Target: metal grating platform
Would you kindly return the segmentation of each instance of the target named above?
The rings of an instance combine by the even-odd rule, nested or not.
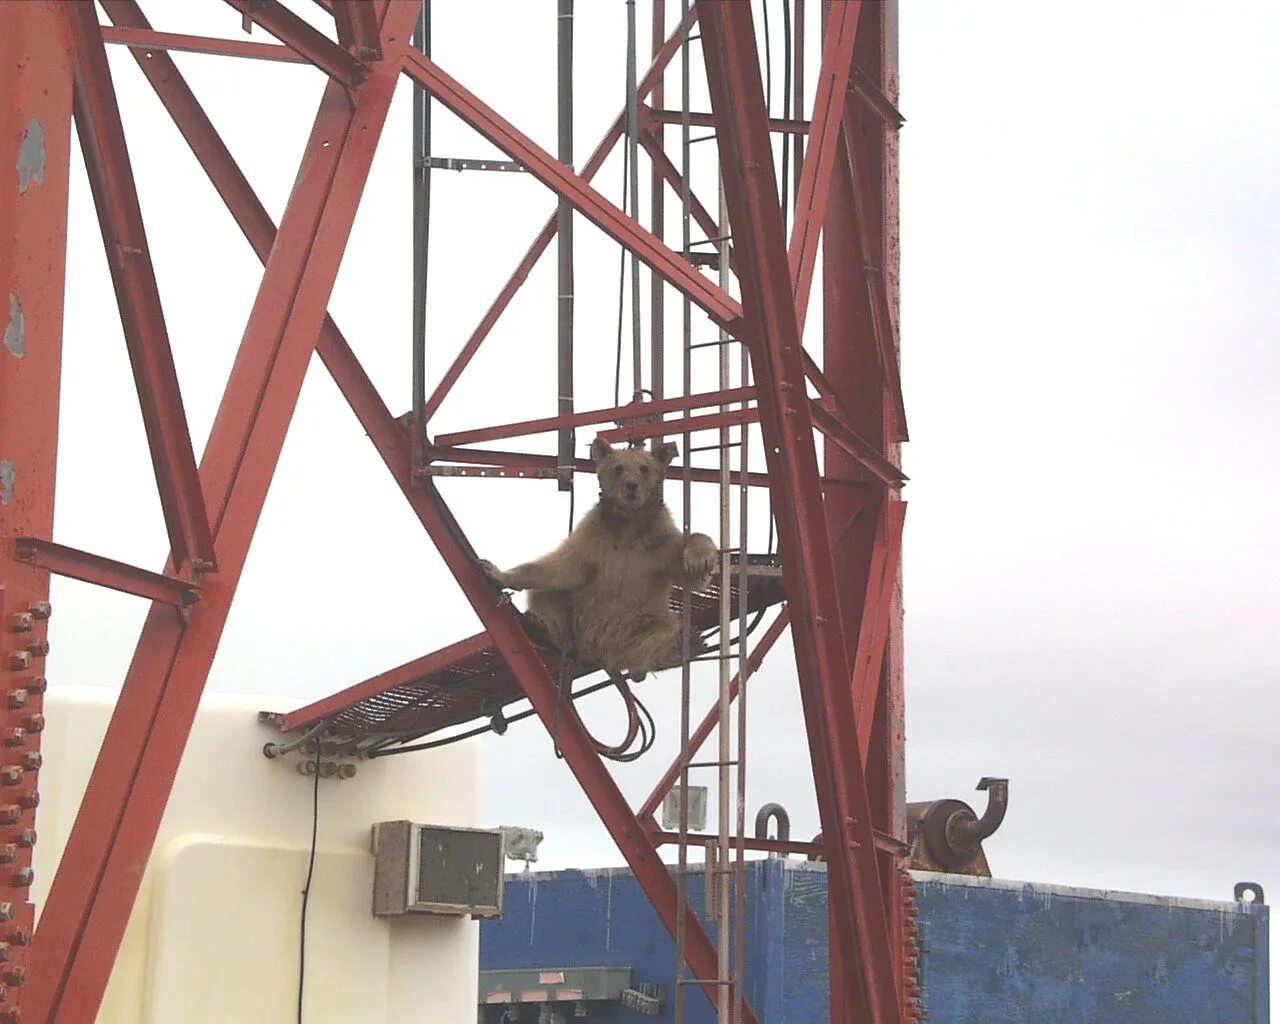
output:
[[[496,648],[482,632],[278,718],[281,731],[301,730],[329,718],[333,732],[350,739],[401,734],[419,736],[484,717],[524,696]],[[774,556],[748,556],[747,613],[753,614],[784,601],[781,572]],[[714,581],[707,589],[691,593],[694,635],[702,637],[716,629],[719,621],[720,584]],[[560,651],[534,637],[538,653],[553,674],[558,674],[561,663]],[[739,569],[734,567],[729,597],[735,622],[739,613]],[[683,598],[682,588],[673,588],[669,605],[678,612]],[[575,679],[596,673],[599,669],[583,668],[572,672]]]

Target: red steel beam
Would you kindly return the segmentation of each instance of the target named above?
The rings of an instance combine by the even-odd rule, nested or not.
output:
[[[806,156],[797,189],[796,216],[790,241],[789,258],[793,291],[795,295],[799,330],[803,332],[820,238],[830,192],[831,179],[838,153],[838,142],[852,66],[854,47],[863,0],[833,4],[829,11],[824,48],[819,74],[814,109],[806,144]]]
[[[901,469],[875,449],[873,445],[855,432],[837,413],[838,405],[833,395],[830,399],[811,401],[810,408],[814,424],[820,432],[836,444],[883,483],[895,488],[901,487],[907,480]]]
[[[746,322],[759,333],[748,333],[770,474],[782,489],[774,503],[801,691],[828,854],[832,918],[832,1006],[835,1019],[853,1020],[857,1005],[846,996],[845,984],[860,985],[871,1024],[901,1024],[900,1006],[867,789],[856,747],[856,726],[830,541],[824,516],[808,402],[795,400],[804,394],[804,368],[795,292],[787,258],[750,5],[697,0],[713,111],[718,119],[722,175],[734,238]],[[831,158],[819,151],[835,141],[825,137],[810,149],[805,169]],[[833,19],[854,4],[832,7]]]
[[[137,388],[173,558],[179,566],[189,563],[198,571],[214,568],[215,561],[207,511],[195,459],[114,88],[93,4],[73,4],[68,7],[76,63],[75,118]]]
[[[683,757],[679,752],[637,812],[637,816],[644,821],[651,821],[657,809],[680,777]],[[759,642],[748,654],[746,675],[750,677],[757,669],[789,624],[789,613],[785,604]],[[719,718],[718,701],[707,713],[690,735],[688,750],[690,759],[697,753],[715,729]],[[741,689],[741,672],[730,681],[730,701],[736,700]]]
[[[63,576],[182,608],[191,607],[199,598],[199,585],[187,580],[149,571],[118,561],[34,537],[19,537],[15,543],[15,558],[20,562]]]
[[[539,474],[548,469],[554,471],[557,465],[557,457],[536,454],[475,449],[434,447],[429,446],[425,451],[425,457],[433,461],[461,463],[471,465],[499,467],[517,473],[521,471]],[[701,483],[720,483],[719,470],[694,468],[690,470],[692,480]],[[771,480],[766,473],[747,473],[746,479],[749,486],[771,487]],[[596,474],[596,466],[587,459],[576,459],[573,464],[576,473]],[[668,479],[682,479],[684,467],[674,465],[668,468],[666,475]],[[742,474],[734,469],[731,473],[731,482],[736,485],[742,481]],[[841,484],[847,481],[827,480],[827,484]],[[422,475],[432,475],[429,466],[422,471]]]
[[[90,1024],[96,1016],[176,772],[320,328],[417,11],[415,0],[390,0],[381,27],[386,60],[371,67],[369,77],[352,98],[336,83],[327,88],[200,469],[208,493],[216,496],[215,541],[221,562],[218,575],[205,583],[204,598],[185,624],[171,609],[152,606],[32,945],[40,966],[30,991],[26,1019],[44,1024]]]
[[[224,0],[227,4],[264,29],[306,60],[323,71],[333,80],[348,87],[359,84],[363,80],[364,68],[360,60],[276,0]]]
[[[332,7],[339,43],[360,60],[378,60],[381,56],[381,49],[375,12],[372,3],[367,0],[334,0]]]
[[[487,634],[481,633],[410,661],[287,714],[281,719],[280,728],[285,732],[311,727],[328,717],[361,701],[399,686],[419,680],[430,674],[445,670],[491,646],[492,642]]]
[[[654,166],[655,171],[670,186],[677,196],[682,195],[683,183],[683,175],[670,159],[656,136],[646,131],[641,133],[639,140]],[[720,229],[714,218],[700,200],[690,192],[690,211],[693,218],[709,239],[720,238]]]
[[[550,432],[566,427],[576,427],[623,421],[640,416],[656,416],[671,412],[689,410],[723,403],[745,401],[754,397],[754,388],[746,387],[647,402],[635,403],[565,415],[517,422],[438,435],[434,442],[439,446],[454,446]]]
[[[30,971],[31,949],[25,944],[34,926],[34,909],[30,897],[46,669],[44,654],[50,610],[49,573],[16,558],[14,539],[24,535],[52,535],[58,446],[73,70],[66,5],[50,2],[0,3],[0,340],[0,624],[0,669],[8,698],[0,707],[0,767],[20,777],[0,802],[0,844],[7,856],[0,882],[0,903],[5,904],[0,941],[6,959],[0,977],[0,1020],[20,1008],[24,997],[23,974]]]
[[[173,33],[115,27],[103,27],[102,34],[104,42],[149,51],[179,51],[297,63],[309,63],[306,59],[289,48],[282,45]]]
[[[740,331],[742,308],[726,291],[710,281],[685,259],[590,186],[586,179],[572,172],[434,63],[415,49],[406,60],[405,71],[447,109],[573,206],[579,213],[632,253],[656,273],[703,310],[717,326],[736,336]]]
[[[752,407],[676,419],[635,423],[599,432],[598,436],[611,444],[622,441],[668,436],[754,423],[758,421],[758,410]]]
[[[556,235],[558,228],[557,216],[552,214],[457,356],[425,404],[425,412],[428,419],[434,415]],[[685,33],[691,28],[696,16],[691,8],[655,56],[649,70],[638,83],[637,101],[643,101],[657,86],[665,69],[678,50]],[[624,134],[625,111],[618,115],[582,169],[582,178],[589,183],[603,165],[613,147]]]
[[[326,317],[319,329],[318,354],[456,576],[465,584],[481,619],[546,723],[556,724],[561,749],[669,930],[674,934],[677,908],[675,884],[599,757],[592,740],[572,710],[562,715],[557,707],[559,692],[511,609],[497,604],[493,587],[480,572],[459,528],[437,508],[431,491],[416,482],[412,468],[411,445],[407,431],[390,413],[331,318]],[[150,80],[213,181],[256,251],[271,250],[272,228],[269,217],[173,65],[149,70],[154,60],[142,64]],[[689,963],[697,976],[712,978],[716,968],[715,952],[692,909],[684,907],[690,940]],[[112,17],[143,18],[133,0],[106,0]],[[533,667],[533,686],[526,686],[529,665]],[[755,1015],[748,1009],[748,1022],[756,1023]],[[708,985],[708,998],[714,998],[714,988]],[[539,694],[536,702],[530,688]]]
[[[775,118],[768,118],[769,131],[773,132],[793,134],[806,134],[810,128],[810,122],[806,120]],[[642,113],[642,116],[660,124],[679,125],[683,123],[683,113],[678,110],[663,109],[650,107]],[[717,127],[713,114],[700,112],[690,112],[688,123],[694,126],[703,127]]]
[[[882,682],[882,669],[887,641],[892,623],[894,591],[897,585],[906,502],[894,501],[885,504],[883,530],[877,537],[867,589],[851,684],[859,730],[859,745],[864,765],[868,763],[871,752],[871,739]]]
[[[847,101],[848,107],[841,146],[844,168],[851,180],[854,212],[854,228],[863,262],[865,284],[873,336],[880,361],[880,368],[893,415],[894,438],[900,442],[909,439],[899,366],[898,345],[894,319],[891,313],[882,258],[874,250],[871,239],[871,212],[867,189],[871,186],[859,154],[857,126],[862,123],[854,103]]]

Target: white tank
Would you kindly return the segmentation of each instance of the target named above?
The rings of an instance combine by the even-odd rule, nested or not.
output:
[[[291,710],[280,698],[206,697],[196,721],[98,1020],[100,1024],[278,1024],[297,1019],[300,913],[311,842],[313,781],[296,770],[297,755],[270,761],[261,754],[264,743],[281,737],[257,722],[259,710]],[[474,1021],[477,1010],[478,925],[469,919],[429,916],[374,918],[371,909],[374,860],[370,850],[371,827],[376,821],[405,819],[435,825],[474,827],[478,809],[478,750],[465,741],[438,750],[360,762],[355,778],[320,781],[317,853],[307,915],[304,1022],[322,1024],[363,1020],[383,1022]],[[33,896],[38,907],[52,879],[112,711],[115,694],[108,690],[51,688],[47,695]]]

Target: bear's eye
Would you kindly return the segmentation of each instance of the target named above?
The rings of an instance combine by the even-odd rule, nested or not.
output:
[[[617,465],[619,466],[615,466],[614,471],[615,476],[620,478],[623,475],[624,469],[621,465]]]
[[[650,470],[647,465],[642,465],[640,468],[641,475],[644,477],[648,477]]]

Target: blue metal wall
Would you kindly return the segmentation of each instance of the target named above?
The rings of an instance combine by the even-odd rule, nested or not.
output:
[[[1267,907],[1179,900],[941,875],[918,875],[925,1009],[932,1024],[1267,1024]],[[582,966],[629,966],[636,982],[673,983],[674,946],[629,871],[621,869],[530,874],[508,877],[502,920],[484,922],[481,929],[481,970]],[[786,860],[761,860],[748,864],[747,990],[764,1024],[813,1024],[827,1019],[826,876],[822,865]],[[616,1005],[592,1011],[589,1021],[673,1021],[669,1000],[662,1016],[646,1018]],[[690,1024],[709,1024],[715,1018],[705,997],[689,993]],[[690,876],[693,905],[702,907],[702,877]]]

